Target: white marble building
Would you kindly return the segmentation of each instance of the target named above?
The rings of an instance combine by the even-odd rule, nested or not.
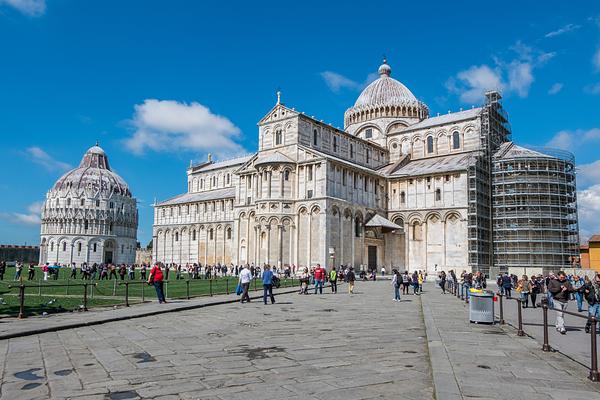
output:
[[[153,259],[167,263],[238,264],[246,263],[301,266],[351,264],[358,268],[426,269],[431,272],[456,268],[489,268],[491,203],[489,193],[489,156],[501,143],[509,140],[510,131],[497,92],[489,92],[482,107],[430,118],[428,107],[414,96],[403,84],[392,78],[390,66],[385,62],[379,69],[379,78],[366,87],[344,117],[345,129],[340,130],[286,106],[279,101],[258,123],[259,149],[254,155],[221,162],[207,161],[190,167],[187,171],[188,192],[155,205]]]
[[[96,145],[86,151],[79,166],[63,175],[47,193],[42,212],[40,256],[40,264],[49,263],[57,263],[63,265],[74,263],[78,266],[85,262],[90,265],[94,263],[134,263],[136,254],[136,242],[138,221],[137,204],[124,180],[110,169],[108,158],[103,149]]]

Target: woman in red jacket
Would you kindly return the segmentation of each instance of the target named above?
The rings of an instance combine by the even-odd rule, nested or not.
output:
[[[163,288],[163,273],[161,269],[159,264],[155,264],[152,268],[149,275],[148,280],[148,285],[152,284],[155,288],[157,296],[159,303],[166,303]]]

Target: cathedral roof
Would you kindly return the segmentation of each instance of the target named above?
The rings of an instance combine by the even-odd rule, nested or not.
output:
[[[402,83],[390,77],[391,73],[391,68],[385,59],[383,63],[379,68],[378,72],[380,77],[368,85],[362,92],[354,104],[354,109],[363,108],[370,108],[371,106],[404,105],[418,103],[417,99],[409,89]]]
[[[131,198],[131,193],[125,181],[117,174],[111,170],[106,153],[103,149],[96,144],[87,150],[82,159],[78,167],[69,171],[59,178],[53,187],[52,191],[81,190],[85,190],[90,193],[101,193],[107,197],[114,193],[126,196]]]
[[[402,227],[377,214],[376,214],[364,225],[367,227],[381,227],[387,229],[398,230],[403,229]]]
[[[436,126],[444,125],[458,122],[471,119],[478,117],[481,113],[482,107],[472,109],[441,115],[434,117],[427,118],[422,121],[408,127],[404,131],[409,131],[428,128]]]
[[[384,169],[380,170],[380,172],[385,173],[390,177],[406,177],[436,174],[440,174],[458,171],[466,170],[473,160],[473,153],[462,153],[460,154],[450,155],[428,158],[423,158],[411,160],[397,169],[396,170]],[[394,166],[394,163],[390,168]]]
[[[269,164],[291,163],[295,162],[288,157],[279,152],[268,154],[263,154],[259,155],[257,159],[254,163],[254,165]]]
[[[234,158],[226,160],[215,162],[210,161],[206,163],[196,165],[191,167],[194,172],[202,171],[203,172],[215,170],[223,168],[226,168],[235,166],[240,165],[245,163],[255,155],[253,153],[252,155],[248,155]]]
[[[235,197],[235,187],[229,187],[207,191],[190,193],[185,193],[156,204],[155,206],[166,206],[175,205],[205,201],[220,200],[227,198]]]

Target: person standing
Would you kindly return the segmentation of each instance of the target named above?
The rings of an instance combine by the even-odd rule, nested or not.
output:
[[[395,268],[392,272],[392,285],[394,289],[394,301],[400,301],[400,291],[401,277],[399,273]]]
[[[108,278],[110,281],[114,277],[115,280],[117,280],[116,267],[115,265],[111,264],[110,264],[108,268],[109,268],[110,273]]]
[[[125,276],[127,272],[127,266],[126,268],[125,264],[121,264],[121,266],[119,268],[119,273],[121,281],[123,281],[125,280]]]
[[[530,287],[530,295],[532,304],[532,308],[536,308],[537,295],[541,293],[542,287],[542,280],[541,276],[532,276],[529,283]]]
[[[304,268],[303,272],[301,273],[299,281],[300,281],[300,290],[299,294],[303,294],[308,295],[308,293],[309,275],[308,268]]]
[[[440,277],[440,284],[439,282],[440,287],[442,290],[442,294],[446,294],[446,273],[443,271],[441,271],[440,274],[439,279]]]
[[[135,266],[136,265],[133,264],[129,265],[129,269],[128,274],[129,280],[135,280]]]
[[[562,270],[557,274],[557,279],[551,280],[548,285],[548,290],[552,295],[554,302],[554,307],[556,310],[556,328],[559,333],[566,334],[566,330],[564,324],[564,316],[563,312],[567,309],[570,294],[573,290],[571,283],[567,280],[566,275]]]
[[[317,264],[314,273],[315,288],[314,292],[316,295],[318,290],[320,295],[323,293],[323,284],[325,277],[326,272],[324,268],[322,268],[320,264]]]
[[[161,269],[158,263],[153,266],[150,272],[147,283],[153,285],[156,291],[159,304],[166,303],[164,292],[163,273]]]
[[[583,292],[588,303],[588,313],[589,317],[594,317],[600,320],[600,274],[596,274],[591,282],[587,282],[583,288]],[[591,322],[592,321],[588,320],[585,326],[585,332],[589,333],[591,329]],[[594,328],[598,334],[598,323]]]
[[[572,282],[571,282],[573,287],[575,299],[576,300],[578,312],[582,312],[583,308],[583,299],[584,295],[583,291],[583,287],[585,284],[585,282],[583,278],[575,274],[572,278]]]
[[[511,290],[513,287],[511,278],[508,274],[508,272],[505,272],[501,279],[502,289],[502,294],[509,298],[511,297]]]
[[[527,308],[528,307],[529,299],[530,287],[530,283],[528,278],[527,275],[523,275],[521,279],[518,281],[516,291],[520,293],[520,299],[522,304],[521,304],[523,308]]]
[[[264,271],[262,275],[263,285],[263,301],[266,306],[268,295],[270,298],[271,304],[275,304],[275,299],[273,293],[273,279],[274,275],[269,265],[264,265]]]
[[[350,294],[353,294],[355,281],[356,277],[355,276],[354,269],[351,265],[351,268],[350,266],[347,275],[346,273],[346,278],[348,285],[348,290]]]
[[[146,264],[142,264],[141,267],[140,272],[141,280],[146,280],[146,272],[147,268]]]
[[[21,277],[22,272],[23,268],[23,264],[19,262],[17,262],[15,266],[15,273],[14,280],[16,281],[20,279]]]
[[[404,272],[401,277],[402,279],[402,294],[408,295],[409,288],[410,282],[410,277],[408,273],[408,271],[404,271]]]
[[[43,280],[47,282],[49,269],[48,263],[47,263],[43,265],[41,269],[42,269],[43,275]]]
[[[0,281],[4,280],[4,275],[6,271],[6,263],[7,262],[4,261],[0,262]]]
[[[242,291],[241,303],[244,303],[245,301],[249,302],[251,301],[248,293],[250,285],[250,283],[252,279],[252,274],[250,270],[246,267],[244,265],[244,268],[240,271],[239,278],[239,284],[240,284],[242,288],[243,293]]]
[[[424,276],[423,275],[421,270],[419,270],[418,275],[419,293],[422,293],[423,289]]]
[[[169,276],[170,266],[171,265],[167,264],[165,266],[165,272],[164,277],[165,275],[165,280],[167,280],[168,282]]]
[[[337,292],[337,278],[338,280],[337,272],[335,267],[333,267],[329,274],[329,280],[331,287],[332,293],[336,294]]]
[[[34,279],[35,275],[35,266],[32,264],[31,263],[28,267],[28,280],[30,281]]]

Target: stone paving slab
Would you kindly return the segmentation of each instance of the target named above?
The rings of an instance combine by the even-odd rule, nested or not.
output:
[[[278,295],[276,304],[264,306],[261,301],[248,304],[233,303],[52,332],[0,341],[3,373],[0,394],[1,399],[68,399],[150,398],[155,399],[288,399],[343,400],[382,399],[434,399],[423,317],[419,300],[394,303],[389,282],[358,282],[354,296],[346,293],[315,295]]]
[[[481,399],[561,399],[600,399],[600,383],[593,383],[587,379],[588,370],[577,363],[559,353],[542,353],[540,344],[531,338],[517,336],[514,328],[507,326],[471,324],[468,320],[468,305],[449,294],[444,295],[431,284],[426,284],[427,293],[421,297],[424,315],[437,400],[474,398]]]

